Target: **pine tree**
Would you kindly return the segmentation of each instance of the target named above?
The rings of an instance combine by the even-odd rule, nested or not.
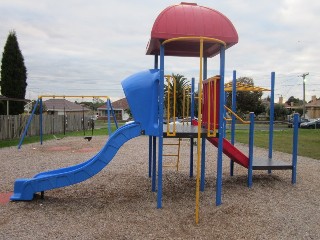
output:
[[[19,47],[15,31],[10,31],[5,45],[4,50],[2,57],[1,72],[1,80],[0,84],[1,88],[1,94],[9,98],[25,99],[25,96],[27,84],[27,70],[24,63],[24,59]],[[9,110],[10,108],[10,114],[13,115],[19,114],[24,112],[24,102],[10,101]]]

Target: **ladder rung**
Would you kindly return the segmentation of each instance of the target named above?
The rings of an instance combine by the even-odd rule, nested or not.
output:
[[[177,165],[175,164],[165,164],[167,165],[163,165],[163,167],[177,167]]]
[[[170,143],[165,143],[162,145],[177,145],[178,146],[180,144]]]
[[[180,155],[174,154],[163,154],[163,156],[174,156],[178,157]]]

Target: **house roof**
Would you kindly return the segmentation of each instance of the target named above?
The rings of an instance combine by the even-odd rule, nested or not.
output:
[[[123,99],[120,99],[111,103],[113,108],[116,109],[121,109],[125,110],[129,108],[129,106],[126,98],[121,98]],[[106,109],[106,104],[103,105],[99,107],[98,106],[98,110],[106,110],[107,108]]]
[[[320,107],[320,99],[319,99],[312,101],[306,104],[306,107]]]
[[[48,111],[64,111],[70,112],[75,111],[73,112],[84,111],[90,111],[90,109],[86,107],[84,107],[79,104],[71,102],[65,99],[47,99],[49,100],[43,101],[43,103]]]

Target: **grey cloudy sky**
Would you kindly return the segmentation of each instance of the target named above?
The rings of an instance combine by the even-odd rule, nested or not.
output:
[[[2,52],[10,29],[16,31],[21,50],[24,56],[28,74],[27,98],[35,98],[39,95],[47,94],[82,95],[108,95],[114,100],[124,96],[120,82],[126,77],[136,72],[153,67],[153,57],[144,54],[154,21],[160,12],[166,7],[181,2],[165,0],[126,0],[93,0],[89,1],[79,0],[52,1],[46,0],[0,0],[0,47]],[[239,43],[226,51],[226,78],[231,80],[232,70],[237,70],[237,75],[252,77],[256,85],[270,88],[270,71],[276,71],[276,99],[281,95],[286,99],[293,95],[302,99],[302,81],[301,74],[308,72],[306,87],[306,100],[310,100],[312,95],[320,96],[320,56],[319,52],[320,46],[320,0],[275,0],[265,1],[243,0],[231,0],[217,1],[199,0],[197,3],[220,11],[232,21],[239,34]],[[169,57],[166,61],[166,73],[179,73],[189,78],[194,77],[198,78],[198,58],[177,58]],[[218,59],[209,59],[209,76],[218,73]]]

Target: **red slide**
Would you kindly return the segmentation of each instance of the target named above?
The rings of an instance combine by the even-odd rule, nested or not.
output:
[[[229,158],[246,168],[248,168],[249,162],[249,158],[245,155],[238,149],[229,142],[228,140],[224,139],[223,140],[223,153],[227,155]],[[214,145],[214,146],[218,147],[218,138],[208,138],[206,139]]]

